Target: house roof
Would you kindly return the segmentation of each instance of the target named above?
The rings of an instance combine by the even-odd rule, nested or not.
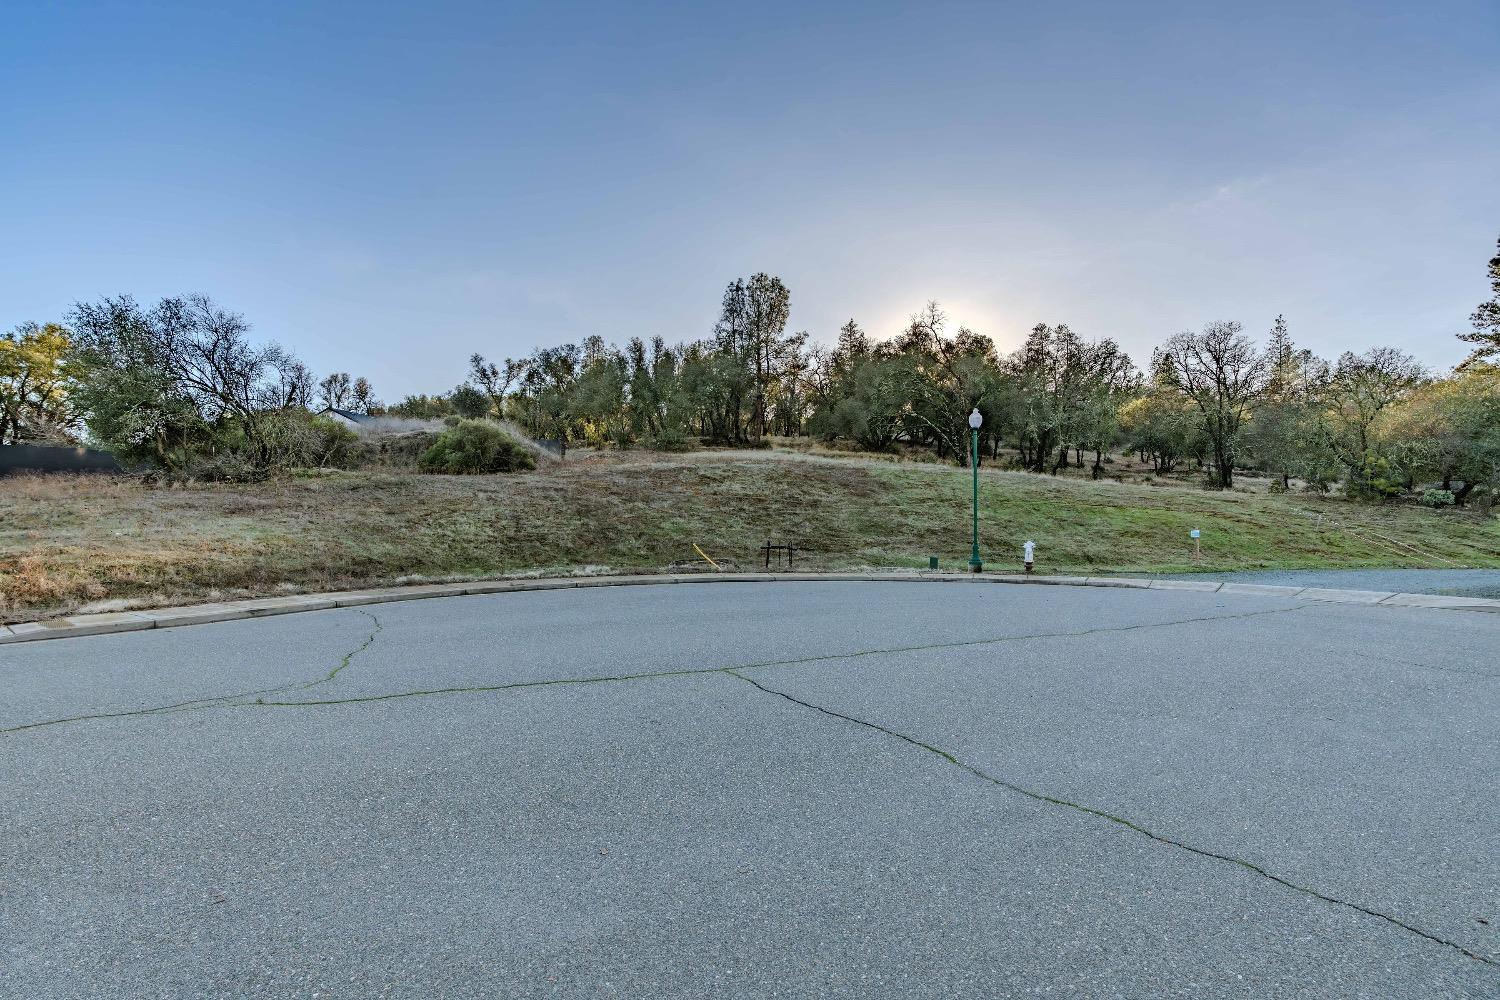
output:
[[[362,423],[370,421],[374,418],[368,414],[364,414],[342,409],[330,407],[326,407],[317,415],[333,414],[344,418],[355,423]]]

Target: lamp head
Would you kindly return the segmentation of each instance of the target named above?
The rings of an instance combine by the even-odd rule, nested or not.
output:
[[[976,406],[968,417],[968,423],[971,429],[978,430],[982,424],[983,418]]]

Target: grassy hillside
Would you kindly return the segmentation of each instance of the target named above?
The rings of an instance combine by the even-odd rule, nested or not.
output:
[[[443,477],[374,472],[330,473],[259,485],[218,485],[165,489],[99,478],[19,477],[0,479],[0,622],[24,619],[99,602],[126,600],[153,603],[386,583],[409,577],[654,570],[697,561],[694,542],[719,561],[748,570],[766,538],[800,544],[806,568],[926,567],[928,554],[940,555],[944,568],[962,569],[969,540],[969,473],[951,466],[789,453],[704,451],[675,456],[636,453],[579,455],[536,472],[500,477]],[[1188,530],[1203,529],[1203,569],[1396,566],[1500,566],[1500,520],[1458,512],[1435,513],[1403,506],[1372,507],[1300,495],[1218,494],[1187,486],[1127,484],[984,470],[981,477],[982,549],[992,570],[1014,569],[1022,540],[1033,538],[1042,572],[1171,571],[1193,569]]]

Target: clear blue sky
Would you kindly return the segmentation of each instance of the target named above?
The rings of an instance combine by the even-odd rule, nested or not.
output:
[[[71,301],[127,291],[142,299],[199,290],[248,315],[258,335],[293,346],[315,369],[367,374],[385,398],[452,387],[475,349],[497,358],[590,335],[695,339],[709,332],[725,282],[758,269],[780,274],[792,290],[792,326],[826,340],[852,315],[876,335],[891,335],[928,297],[1008,349],[1038,320],[1117,338],[1140,359],[1173,331],[1231,318],[1262,335],[1280,311],[1299,340],[1323,353],[1394,343],[1441,367],[1463,356],[1454,334],[1487,291],[1482,270],[1500,232],[1500,3],[1437,2],[879,4],[247,3],[15,3],[0,26],[0,197],[0,328],[59,317]]]

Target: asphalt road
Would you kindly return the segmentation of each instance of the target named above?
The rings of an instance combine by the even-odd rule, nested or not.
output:
[[[1500,598],[1500,569],[1334,569],[1330,570],[1276,570],[1186,574],[1170,574],[1168,578],[1340,589],[1351,589],[1405,593],[1452,595],[1482,598]]]
[[[1185,592],[947,584],[782,583],[614,588],[430,600],[0,648],[0,997],[56,997],[1498,997],[1500,982],[1500,616]]]

